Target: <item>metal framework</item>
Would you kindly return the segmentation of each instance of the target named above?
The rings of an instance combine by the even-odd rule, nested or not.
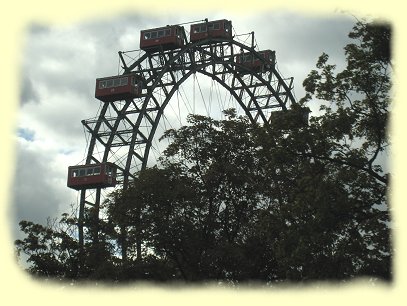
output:
[[[138,74],[144,85],[142,97],[124,101],[104,102],[96,118],[81,121],[83,125],[91,136],[87,152],[86,164],[90,164],[111,161],[118,165],[118,179],[125,189],[134,178],[137,172],[146,168],[154,137],[167,105],[186,80],[195,74],[202,74],[213,80],[228,91],[237,102],[252,123],[257,122],[268,125],[270,118],[270,113],[276,110],[286,110],[289,105],[295,102],[292,92],[292,78],[283,79],[276,69],[275,63],[266,66],[262,71],[257,72],[251,71],[246,65],[236,63],[236,56],[240,53],[252,53],[253,57],[263,60],[252,44],[247,45],[232,38],[230,39],[208,39],[192,43],[188,43],[181,49],[144,53],[138,58],[129,62],[125,60],[126,52],[119,52],[119,56],[124,75],[131,72]],[[84,218],[86,205],[92,206],[97,216],[103,193],[101,189],[81,191],[79,210],[79,241],[83,245],[84,238],[84,229],[86,225]]]

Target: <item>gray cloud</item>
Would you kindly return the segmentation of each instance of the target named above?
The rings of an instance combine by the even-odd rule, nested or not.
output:
[[[10,206],[10,212],[12,216],[13,224],[12,229],[14,238],[19,236],[17,225],[20,220],[28,220],[42,224],[46,223],[48,217],[55,218],[61,214],[61,207],[69,207],[70,201],[70,195],[64,191],[64,182],[61,178],[65,176],[65,167],[57,164],[52,156],[56,154],[53,150],[39,149],[34,150],[28,145],[27,141],[19,141],[17,148],[17,163],[15,169],[14,181],[12,191],[12,199],[13,205]]]
[[[334,55],[338,55],[343,53],[343,48],[349,40],[347,36],[356,20],[350,17],[341,15],[323,16],[316,16],[304,15],[291,12],[273,12],[265,14],[250,19],[254,25],[267,25],[267,30],[257,31],[255,29],[258,45],[265,47],[266,44],[271,47],[281,51],[285,58],[289,60],[297,59],[303,59],[304,61],[315,60],[315,54],[319,54],[322,52],[330,53]]]
[[[37,23],[33,23],[29,25],[28,30],[29,35],[45,35],[49,33],[50,29],[50,27],[42,24]]]
[[[26,76],[25,75],[22,79],[21,83],[20,98],[20,104],[24,104],[32,102],[37,103],[39,102],[39,97],[38,93],[34,88],[32,80],[30,79]]]
[[[264,13],[257,16],[251,16],[247,19],[245,24],[251,24],[252,28],[255,32],[256,42],[260,49],[271,49],[276,51],[277,64],[281,72],[284,77],[294,77],[295,95],[300,99],[304,94],[302,83],[312,69],[315,69],[315,65],[319,56],[324,52],[329,54],[332,63],[338,64],[338,70],[343,68],[345,57],[343,48],[350,42],[348,35],[356,21],[353,17],[337,14],[333,15],[307,15],[299,13],[283,11],[273,11]]]

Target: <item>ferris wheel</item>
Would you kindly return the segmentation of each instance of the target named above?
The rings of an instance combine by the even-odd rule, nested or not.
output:
[[[189,114],[202,114],[206,116],[222,116],[222,111],[231,108],[235,108],[252,122],[267,125],[276,113],[287,111],[296,103],[292,92],[293,86],[293,78],[284,79],[277,70],[275,52],[271,50],[257,50],[254,41],[254,32],[247,34],[248,41],[241,40],[239,35],[234,35],[231,21],[225,19],[213,21],[206,20],[191,24],[188,30],[182,25],[172,25],[140,31],[140,49],[131,51],[119,52],[121,70],[118,75],[96,79],[95,97],[102,103],[100,109],[94,118],[81,121],[89,136],[86,158],[84,165],[68,167],[68,187],[80,191],[79,215],[78,219],[79,241],[83,244],[86,226],[85,215],[87,207],[91,207],[98,217],[100,205],[107,193],[115,186],[126,188],[136,177],[138,172],[146,168],[165,145],[156,140],[166,129],[179,127],[186,124],[185,117]]]

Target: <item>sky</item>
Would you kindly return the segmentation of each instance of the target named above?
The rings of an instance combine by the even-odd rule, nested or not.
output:
[[[336,8],[340,7],[376,16],[388,16],[397,23],[398,48],[404,49],[403,33],[405,17],[399,1],[370,1],[366,3],[352,0],[316,1],[279,0],[263,1],[252,0],[248,6],[243,2],[236,6],[227,0],[222,2],[223,9],[214,10],[220,1],[194,1],[193,10],[186,10],[181,0],[167,1],[163,0],[143,1],[126,0],[89,2],[73,1],[63,3],[45,0],[21,3],[17,0],[11,2],[0,11],[2,42],[0,66],[6,76],[0,83],[8,87],[2,101],[4,113],[0,125],[0,135],[3,139],[1,169],[13,174],[6,178],[5,184],[0,184],[0,199],[4,213],[2,221],[2,239],[0,258],[4,292],[14,299],[42,305],[65,301],[70,304],[74,293],[63,286],[49,288],[26,279],[15,271],[13,254],[7,239],[21,238],[17,223],[23,219],[45,224],[47,217],[54,218],[71,209],[71,204],[76,205],[78,194],[66,187],[67,166],[81,162],[86,151],[86,140],[80,120],[96,116],[100,104],[94,97],[95,77],[117,74],[118,50],[138,49],[139,30],[170,24],[175,24],[204,19],[231,19],[236,33],[254,32],[259,48],[276,50],[279,71],[286,77],[294,76],[294,94],[299,99],[303,96],[302,81],[314,67],[318,57],[324,52],[328,53],[335,64],[343,62],[343,48],[348,41],[347,36],[355,20],[350,13],[340,14]],[[403,240],[396,234],[397,264],[396,286],[389,288],[358,286],[341,290],[321,290],[290,291],[278,295],[261,292],[260,299],[281,299],[282,304],[292,300],[313,304],[340,304],[368,298],[369,305],[398,304],[400,296],[404,296],[405,269],[400,259],[404,258]],[[165,291],[139,290],[136,295],[150,304],[162,304],[163,298],[169,306],[190,298],[205,304],[212,298],[214,302],[225,301],[245,305],[259,299],[258,294],[227,292],[221,296],[204,292],[182,292],[182,296]],[[393,188],[397,198],[396,233],[404,233],[401,193],[405,187],[399,179],[405,168],[405,156],[402,141],[394,141],[392,158],[397,162],[394,172]],[[117,302],[117,295],[108,290],[97,290],[97,297],[86,290],[80,298],[89,297],[101,304]],[[398,103],[398,112],[393,113],[397,128],[403,121],[404,103]],[[145,12],[162,4],[159,16],[138,13],[139,7]],[[394,139],[402,139],[404,129],[393,129]],[[397,54],[395,67],[403,67],[404,57]],[[403,79],[403,69],[398,69],[395,81],[400,84]],[[396,90],[397,100],[403,100],[403,90]],[[15,114],[10,99],[19,101]],[[63,291],[68,294],[66,299],[61,299]]]
[[[64,212],[70,213],[78,203],[79,193],[66,187],[67,168],[83,160],[86,149],[86,136],[80,120],[96,116],[101,103],[94,98],[95,78],[117,74],[119,62],[118,51],[138,49],[140,30],[204,19],[215,20],[224,18],[231,20],[236,34],[242,34],[254,31],[257,45],[261,49],[270,49],[276,51],[278,69],[284,77],[294,77],[294,93],[297,100],[305,94],[301,83],[315,66],[318,57],[324,52],[330,55],[331,62],[338,65],[338,69],[343,68],[344,58],[343,48],[349,41],[348,34],[357,20],[349,14],[336,13],[329,15],[309,15],[288,11],[264,11],[260,14],[242,16],[222,11],[203,15],[196,13],[181,16],[173,15],[163,15],[159,19],[147,15],[123,14],[57,26],[34,22],[27,26],[23,37],[19,105],[15,134],[16,154],[16,163],[14,181],[12,189],[12,231],[15,238],[21,237],[18,227],[19,220],[28,220],[46,225],[47,218],[57,218]]]

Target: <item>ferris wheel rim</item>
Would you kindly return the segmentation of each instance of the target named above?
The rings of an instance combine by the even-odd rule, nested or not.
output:
[[[274,91],[272,87],[259,73],[251,71],[243,65],[230,61],[223,61],[215,55],[211,54],[205,47],[211,44],[222,43],[228,43],[231,47],[240,48],[242,52],[246,51],[250,52],[261,59],[260,52],[233,39],[207,39],[187,44],[179,50],[171,50],[163,52],[145,53],[132,64],[128,66],[124,63],[124,68],[123,75],[130,73],[138,73],[136,67],[146,60],[151,60],[155,56],[164,56],[173,52],[178,52],[169,61],[165,62],[159,74],[155,76],[154,80],[148,91],[143,103],[142,109],[145,109],[150,99],[155,99],[154,94],[154,90],[159,87],[159,83],[165,73],[173,71],[172,65],[184,55],[193,52],[201,51],[212,58],[208,63],[195,67],[176,82],[164,101],[161,105],[162,110],[157,113],[160,118],[164,109],[170,101],[172,97],[182,83],[188,79],[194,73],[199,72],[215,80],[231,93],[247,115],[251,114],[240,99],[238,95],[232,93],[233,89],[229,87],[218,77],[214,74],[202,69],[214,63],[229,67],[228,72],[231,73],[238,67],[245,70],[257,79],[272,92]],[[90,163],[96,160],[93,156],[93,152],[97,139],[95,136],[98,132],[106,113],[108,106],[106,102],[99,114],[99,118],[98,123],[93,130],[94,131],[89,145],[86,163]],[[106,162],[108,160],[114,135],[117,130],[119,122],[122,119],[118,117],[114,124],[110,138],[106,144],[102,162]],[[151,147],[151,139],[153,138],[157,125],[153,126],[153,136],[148,135],[147,148],[147,154],[143,157],[142,170],[147,166],[148,153]],[[142,116],[138,116],[138,120],[135,124],[129,151],[134,148],[134,133],[139,126]],[[130,157],[128,156],[125,169],[121,169],[128,177],[130,167],[129,163]],[[263,117],[263,123],[268,122],[262,113],[260,106],[256,105],[259,114]],[[126,101],[125,105],[121,111],[125,112],[132,102],[131,100]],[[274,69],[273,73],[281,80],[282,79],[278,72]],[[290,97],[290,102],[295,103],[294,97]],[[281,107],[284,109],[286,105],[280,102]],[[281,85],[286,86],[285,82],[281,81]],[[287,92],[292,92],[287,86]],[[250,89],[245,89],[250,95]],[[253,118],[249,116],[249,119],[254,122]],[[256,104],[256,98],[252,100]],[[160,104],[156,100],[155,104]]]

